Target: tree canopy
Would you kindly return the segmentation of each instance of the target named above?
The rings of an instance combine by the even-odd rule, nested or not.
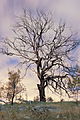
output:
[[[14,99],[17,95],[23,91],[24,89],[21,83],[20,82],[20,70],[19,70],[16,72],[12,71],[8,72],[9,78],[8,77],[9,80],[6,86],[7,97],[8,99],[11,103],[13,106]]]

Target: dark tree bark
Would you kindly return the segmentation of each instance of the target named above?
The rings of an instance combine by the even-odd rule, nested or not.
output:
[[[42,88],[42,85],[37,84],[39,92],[40,100],[41,101],[46,102],[45,89],[44,85]]]

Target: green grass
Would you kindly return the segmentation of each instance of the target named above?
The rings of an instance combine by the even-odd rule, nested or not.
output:
[[[68,102],[58,103],[60,102],[54,103],[43,103],[35,102],[37,103],[32,103],[31,105],[27,103],[25,104],[26,103],[22,104],[24,103],[18,104],[14,104],[13,106],[9,105],[2,105],[0,112],[0,120],[80,120],[80,103],[76,104],[76,102]],[[37,106],[48,106],[55,107],[61,111],[54,112],[56,111],[51,112],[46,109],[44,112],[32,110],[33,106],[34,107]]]

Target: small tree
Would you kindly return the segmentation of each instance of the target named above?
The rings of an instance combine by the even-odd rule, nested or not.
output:
[[[5,93],[4,95],[5,91],[4,93],[5,89],[5,87],[1,82],[0,84],[0,102],[7,104],[6,103],[6,101],[2,98],[5,98]]]
[[[15,96],[16,96],[24,90],[24,88],[23,88],[21,83],[20,82],[20,70],[19,70],[16,72],[12,71],[8,72],[9,78],[8,77],[9,80],[6,87],[7,92],[7,96],[8,100],[11,102],[12,106],[14,101]]]
[[[78,68],[77,71],[77,75],[73,77],[73,78],[72,82],[70,79],[68,82],[68,87],[71,92],[72,95],[77,95],[75,96],[76,100],[77,101],[78,101],[78,97],[80,89],[80,68]]]
[[[52,97],[48,97],[47,100],[49,102],[53,102],[53,98]]]
[[[4,86],[2,86],[4,85],[0,86],[0,98],[4,97],[2,96],[4,95],[2,95],[4,90]]]
[[[37,97],[34,97],[34,102],[38,102],[39,100],[39,96],[35,96]]]

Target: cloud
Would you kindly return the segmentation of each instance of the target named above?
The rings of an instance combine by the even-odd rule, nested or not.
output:
[[[75,31],[79,31],[80,29],[80,17],[79,13],[80,9],[79,5],[80,1],[78,0],[1,0],[0,3],[1,1],[0,8],[0,31],[1,35],[3,32],[3,36],[4,34],[7,35],[11,32],[11,28],[13,25],[14,23],[15,25],[16,17],[16,16],[20,16],[18,15],[22,14],[23,8],[28,8],[33,9],[40,8],[44,9],[48,10],[46,9],[50,9],[54,12],[55,12],[56,15],[55,15],[57,19],[63,18],[61,19],[63,19],[72,26]]]

